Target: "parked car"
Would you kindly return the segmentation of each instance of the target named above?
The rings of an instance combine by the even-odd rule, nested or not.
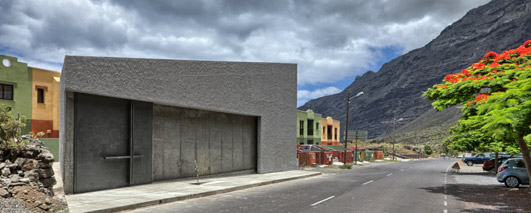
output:
[[[500,166],[497,177],[497,181],[505,183],[506,187],[515,188],[521,184],[525,185],[529,185],[529,176],[525,167],[525,162],[524,164],[523,158],[511,158],[506,161]]]
[[[298,147],[298,150],[308,152],[317,152],[326,151],[328,150],[324,148],[317,145],[302,145]]]
[[[482,164],[486,161],[492,159],[489,157],[485,156],[485,154],[482,153],[475,155],[472,157],[465,157],[463,161],[465,161],[463,162],[469,166],[473,166],[473,164]]]
[[[485,161],[483,165],[483,170],[486,171],[493,171],[491,170],[495,169],[495,159],[491,159],[486,161]],[[500,157],[499,155],[498,160],[498,165],[502,165],[509,157]]]

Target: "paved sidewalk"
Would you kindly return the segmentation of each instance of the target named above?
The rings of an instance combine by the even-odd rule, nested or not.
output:
[[[299,170],[294,170],[290,171],[262,174],[256,174],[214,178],[200,179],[201,185],[193,185],[196,181],[191,179],[163,182],[115,189],[71,195],[66,195],[70,212],[112,212],[143,207],[153,205],[170,202],[201,197],[223,193],[264,185],[319,175],[322,174],[320,172]]]

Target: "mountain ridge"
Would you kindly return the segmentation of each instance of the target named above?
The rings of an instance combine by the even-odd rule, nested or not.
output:
[[[381,137],[389,134],[392,130],[393,118],[404,118],[397,125],[398,129],[405,131],[418,130],[419,124],[413,125],[415,120],[425,114],[435,115],[430,103],[422,97],[423,91],[435,84],[440,83],[445,75],[459,72],[481,59],[486,52],[492,51],[499,52],[517,47],[527,40],[531,39],[531,25],[527,26],[526,23],[531,23],[531,0],[516,0],[510,1],[494,0],[486,4],[468,11],[462,18],[448,26],[434,39],[424,46],[413,50],[386,63],[376,72],[369,71],[362,75],[356,77],[352,83],[339,93],[311,100],[297,109],[303,110],[311,109],[315,112],[341,121],[343,135],[346,110],[346,93],[349,89],[353,95],[363,91],[364,95],[351,99],[349,114],[349,129],[361,129],[369,131],[369,138]],[[454,110],[450,112],[436,112],[450,114],[441,119],[436,120],[442,124],[455,122],[458,118],[459,112]],[[429,122],[424,116],[422,124],[438,125]]]

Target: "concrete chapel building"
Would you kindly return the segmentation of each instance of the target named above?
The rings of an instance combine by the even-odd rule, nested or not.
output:
[[[199,169],[200,176],[221,174],[266,173],[296,169],[296,153],[291,142],[295,140],[296,127],[292,121],[296,119],[297,81],[297,64],[199,61],[95,57],[66,56],[61,76],[60,133],[61,163],[65,194],[79,193],[195,176],[195,167]]]

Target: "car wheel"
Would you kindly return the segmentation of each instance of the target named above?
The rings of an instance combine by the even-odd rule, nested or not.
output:
[[[473,162],[472,161],[468,161],[467,164],[469,166],[473,166]]]
[[[509,176],[511,177],[507,177],[504,182],[507,187],[511,188],[515,188],[519,186],[520,184],[520,180],[517,178],[513,176]]]

